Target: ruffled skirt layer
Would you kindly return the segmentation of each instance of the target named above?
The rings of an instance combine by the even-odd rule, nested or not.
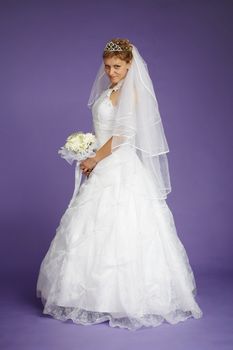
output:
[[[43,312],[63,321],[70,319],[77,324],[90,325],[108,321],[110,326],[135,330],[141,327],[155,327],[164,322],[175,324],[190,317],[200,318],[203,314],[195,299],[197,293],[194,275],[184,247],[177,234],[173,216],[165,200],[156,200],[156,190],[135,152],[126,147],[118,150],[98,163],[88,178],[82,183],[77,196],[71,207],[65,211],[48,250],[41,264],[37,284],[37,296],[41,298],[44,306]]]

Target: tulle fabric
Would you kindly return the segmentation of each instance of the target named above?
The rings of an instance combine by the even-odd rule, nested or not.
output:
[[[115,152],[119,147],[123,147],[127,144],[133,147],[147,170],[147,172],[157,189],[157,199],[166,199],[171,190],[171,185],[167,155],[169,151],[168,144],[165,135],[156,96],[146,63],[135,46],[133,45],[132,53],[133,55],[132,63],[123,81],[119,94],[118,101],[111,127],[112,134],[111,151]],[[93,107],[94,103],[98,100],[104,90],[109,87],[109,79],[104,69],[104,63],[102,62],[92,87],[88,103],[88,107]]]
[[[42,263],[37,288],[37,296],[42,298],[44,306],[43,312],[63,321],[70,319],[74,322],[86,325],[94,324],[109,320],[109,325],[135,330],[144,326],[157,326],[165,321],[173,324],[191,317],[197,318],[201,317],[201,311],[194,298],[196,294],[196,286],[194,276],[185,250],[177,235],[172,214],[165,201],[153,200],[153,184],[149,181],[139,160],[135,153],[130,149],[125,148],[106,158],[95,167],[88,180],[82,184],[77,199],[62,217],[56,235],[51,243],[50,248]]]
[[[109,321],[109,327],[118,327],[134,331],[143,327],[155,327],[164,322],[174,324],[192,317],[196,319],[202,317],[202,311],[195,299],[197,291],[194,275],[184,247],[177,234],[173,216],[165,200],[157,198],[158,190],[149,176],[146,168],[131,145],[125,145],[100,161],[82,184],[77,195],[62,216],[55,235],[41,264],[36,289],[37,296],[40,297],[44,306],[43,313],[62,321],[71,320],[76,324],[89,325]],[[93,107],[93,115],[94,131],[101,147],[111,136],[111,126],[115,110],[110,100],[108,88],[102,94]]]

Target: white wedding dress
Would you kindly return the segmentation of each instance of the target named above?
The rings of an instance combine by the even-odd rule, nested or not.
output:
[[[122,146],[98,163],[88,178],[85,178],[73,203],[64,213],[48,250],[41,264],[37,284],[37,297],[40,297],[44,306],[43,313],[63,321],[70,319],[76,324],[89,325],[109,321],[110,326],[135,330],[141,327],[157,326],[164,322],[175,324],[190,317],[200,318],[203,314],[195,299],[197,290],[193,273],[184,247],[177,235],[173,216],[165,200],[155,200],[153,194],[156,190],[135,150],[128,146]],[[109,98],[113,88],[104,91],[92,107],[94,131],[101,147],[111,136],[111,124],[114,118],[115,108]]]

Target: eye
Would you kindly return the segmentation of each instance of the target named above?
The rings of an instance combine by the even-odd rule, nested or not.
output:
[[[120,65],[114,65],[114,68],[120,68]]]

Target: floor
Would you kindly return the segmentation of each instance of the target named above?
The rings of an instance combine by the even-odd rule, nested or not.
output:
[[[233,350],[233,272],[223,271],[195,273],[198,291],[197,300],[203,311],[203,317],[199,319],[189,319],[176,325],[164,324],[154,328],[144,328],[134,332],[123,329],[109,327],[108,322],[90,326],[74,325],[72,321],[62,322],[42,313],[42,306],[40,300],[35,295],[36,276],[15,277],[13,282],[6,281],[1,288],[0,304],[1,309],[0,338],[0,350],[7,350],[35,350],[58,350],[62,349],[67,350],[105,349],[118,350],[124,349],[163,350],[167,349],[178,350]]]

